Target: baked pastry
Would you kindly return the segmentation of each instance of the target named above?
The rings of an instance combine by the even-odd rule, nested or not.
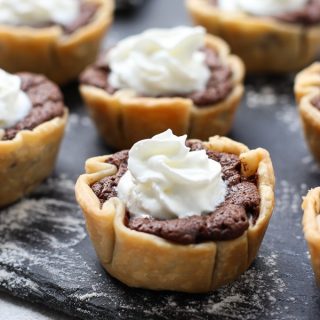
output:
[[[320,63],[314,63],[309,67],[303,70],[296,76],[295,83],[295,90],[296,100],[298,104],[299,108],[300,117],[303,125],[304,133],[307,142],[312,153],[317,161],[320,162]]]
[[[223,38],[230,46],[232,51],[243,59],[248,72],[258,73],[263,72],[278,73],[298,70],[314,60],[320,50],[320,0],[287,0],[283,1],[275,0],[238,0],[234,1],[226,0],[186,0],[187,8],[195,24],[204,26],[208,32]]]
[[[105,32],[112,22],[113,0],[52,0],[48,1],[38,0],[3,0],[0,4],[0,67],[11,73],[27,71],[45,75],[58,84],[63,84],[76,78],[84,68],[95,60],[103,37]]]
[[[129,286],[160,290],[170,290],[188,292],[206,292],[217,288],[236,279],[248,268],[256,256],[272,213],[274,202],[274,175],[271,160],[267,151],[263,149],[249,150],[245,145],[226,138],[217,136],[210,138],[208,142],[197,140],[185,140],[187,136],[177,137],[169,130],[152,138],[138,142],[129,151],[121,151],[112,155],[90,158],[86,163],[86,173],[80,176],[75,186],[76,198],[84,213],[89,234],[101,263],[110,274]]]
[[[63,102],[63,97],[58,87],[42,75],[37,75],[29,73],[20,73],[16,75],[12,75],[0,70],[0,179],[1,183],[0,194],[0,207],[10,204],[30,192],[44,179],[51,174],[63,135],[68,113]]]
[[[319,187],[309,191],[303,201],[302,207],[304,211],[303,220],[302,220],[304,235],[308,245],[311,256],[311,261],[317,283],[320,287],[320,227],[319,229],[320,223],[319,217],[320,209],[320,189]]]
[[[151,29],[139,35],[125,39],[112,49],[95,64],[85,70],[80,79],[81,84],[80,89],[83,98],[98,129],[108,145],[118,149],[123,149],[131,147],[133,143],[152,136],[169,128],[179,135],[187,133],[189,137],[203,139],[215,134],[223,135],[229,132],[233,122],[234,116],[243,94],[243,86],[244,68],[242,62],[236,56],[230,55],[228,46],[221,40],[209,35],[205,35],[204,28],[178,27],[171,29]]]

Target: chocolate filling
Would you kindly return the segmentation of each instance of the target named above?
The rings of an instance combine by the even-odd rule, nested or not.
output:
[[[190,98],[197,107],[204,107],[221,101],[229,95],[233,88],[232,72],[229,66],[223,64],[217,53],[213,50],[205,47],[204,51],[206,55],[206,63],[212,73],[204,90],[192,92],[188,94],[174,94],[170,97],[181,97]],[[108,80],[111,71],[106,62],[105,63],[102,58],[93,65],[87,68],[80,76],[80,83],[93,86],[106,90],[110,94],[116,93],[117,89],[111,86]]]
[[[39,125],[56,117],[64,116],[64,103],[62,94],[58,86],[43,76],[27,73],[19,73],[17,74],[21,79],[21,90],[25,92],[29,97],[32,104],[32,108],[27,116],[11,127],[4,129],[4,135],[1,140],[10,140],[14,138],[20,130],[31,130]]]
[[[91,187],[93,191],[99,199],[101,204],[113,197],[117,197],[117,191],[116,189],[118,185],[120,178],[124,175],[127,170],[128,153],[127,149],[116,153],[109,157],[107,162],[116,166],[117,168],[117,174],[110,176],[108,176],[93,184]]]
[[[320,111],[320,95],[316,95],[318,96],[314,97],[312,101],[311,100],[312,105]]]
[[[65,34],[70,34],[74,32],[78,29],[90,23],[92,20],[98,8],[98,5],[94,3],[89,3],[85,1],[80,1],[80,11],[78,17],[68,25],[60,25],[53,21],[49,21],[46,23],[39,24],[33,25],[30,27],[37,28],[43,28],[58,25],[62,28]],[[21,25],[19,26],[23,26],[25,25]]]
[[[227,184],[227,195],[225,200],[214,212],[204,215],[199,216],[195,215],[190,217],[178,219],[166,220],[158,220],[151,217],[131,217],[129,212],[127,212],[125,224],[131,229],[141,232],[149,233],[180,244],[189,244],[210,241],[231,240],[240,236],[248,229],[250,217],[254,224],[259,216],[260,197],[257,186],[257,179],[256,175],[246,178],[241,175],[241,164],[238,156],[231,154],[217,152],[206,150],[208,157],[219,162],[222,167],[222,176]],[[107,162],[115,165],[118,169],[117,173],[112,176],[106,177],[92,185],[92,189],[102,204],[109,199],[117,196],[117,186],[120,179],[127,170],[128,151],[121,151],[108,158]],[[195,142],[186,142],[192,151],[197,150],[205,148],[201,141]]]
[[[305,7],[301,9],[273,16],[271,17],[278,20],[289,23],[297,23],[305,25],[309,25],[316,24],[320,23],[320,1],[318,0],[309,0]],[[215,7],[217,4],[217,0],[210,0],[210,3],[214,5]]]

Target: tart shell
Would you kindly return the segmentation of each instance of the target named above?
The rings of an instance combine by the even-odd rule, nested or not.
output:
[[[320,63],[314,63],[309,67],[300,72],[297,76],[295,82],[295,94],[299,109],[300,116],[304,131],[305,138],[312,153],[317,161],[320,163],[320,111],[313,106],[312,102],[315,97],[320,94]]]
[[[308,245],[311,256],[311,261],[317,284],[320,286],[320,230],[319,226],[320,220],[319,221],[320,207],[320,187],[318,187],[309,191],[303,202],[302,207],[304,211],[303,219],[302,221],[304,234]]]
[[[45,28],[19,27],[0,25],[0,67],[11,73],[26,71],[39,74],[43,74],[58,84],[64,84],[76,78],[84,68],[95,60],[100,47],[100,43],[105,32],[111,24],[112,20],[113,5],[113,0],[85,0],[89,2],[97,3],[99,5],[95,17],[91,22],[69,35],[65,35],[61,27],[55,26]]]
[[[114,197],[104,203],[101,208],[99,200],[91,189],[92,184],[107,176],[115,174],[117,170],[115,166],[105,162],[109,156],[94,157],[86,161],[86,174],[80,175],[75,188],[76,198],[82,209],[85,217],[88,231],[98,256],[102,265],[111,275],[129,286],[158,290],[170,290],[186,292],[208,292],[232,281],[239,277],[250,265],[256,256],[271,216],[274,204],[274,173],[270,157],[267,151],[263,149],[250,150],[244,145],[223,137],[215,136],[205,143],[209,149],[224,152],[233,153],[239,155],[242,163],[242,173],[247,176],[258,173],[258,187],[261,199],[259,218],[253,226],[251,222],[249,228],[242,236],[230,241],[211,241],[197,244],[183,245],[174,243],[153,235],[132,230],[125,226],[125,206],[118,198]]]
[[[220,57],[223,62],[230,66],[233,74],[233,88],[230,94],[223,100],[215,104],[201,107],[194,105],[191,99],[174,97],[168,98],[137,97],[133,90],[120,90],[113,94],[108,94],[105,90],[89,85],[80,85],[80,91],[91,115],[100,133],[108,145],[117,149],[125,149],[129,148],[136,142],[143,139],[151,137],[169,128],[177,135],[188,134],[188,137],[205,140],[212,135],[224,135],[228,133],[232,126],[235,114],[244,92],[243,82],[244,72],[244,67],[240,59],[230,54],[229,48],[224,41],[212,36],[207,35],[206,42],[208,47],[212,48],[218,52]]]
[[[23,130],[18,133],[14,139],[5,141],[0,141],[0,179],[1,183],[0,194],[0,208],[10,204],[29,193],[47,177],[50,175],[53,169],[63,135],[68,115],[67,109],[65,109],[63,117],[56,117],[49,121],[43,123],[32,130]]]
[[[224,39],[230,46],[233,52],[242,58],[246,66],[247,72],[258,73],[281,73],[299,70],[306,65],[312,62],[320,51],[320,25],[308,26],[307,27],[299,24],[291,24],[282,22],[273,18],[263,17],[255,17],[242,12],[224,12],[213,5],[207,0],[186,0],[186,6],[195,24],[204,26],[209,33],[216,35]]]

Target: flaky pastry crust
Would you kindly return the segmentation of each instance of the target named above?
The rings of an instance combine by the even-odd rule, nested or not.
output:
[[[285,23],[275,19],[266,17],[261,18],[252,16],[242,12],[225,12],[219,9],[209,2],[211,0],[186,0],[186,6],[195,24],[201,25],[206,28],[208,32],[223,38],[230,46],[233,52],[242,58],[246,66],[247,72],[260,73],[258,72],[271,73],[278,73],[294,71],[298,70],[314,60],[320,50],[320,25],[308,26],[304,26],[299,24]]]
[[[50,175],[53,169],[63,135],[68,115],[67,109],[65,109],[63,117],[56,117],[49,121],[43,123],[32,130],[23,130],[19,132],[14,139],[10,140],[0,141],[0,179],[1,183],[0,194],[0,207],[10,204],[29,193],[47,177]]]
[[[295,94],[299,109],[300,116],[302,123],[304,131],[305,138],[308,144],[310,149],[316,160],[320,163],[320,111],[313,106],[312,102],[314,98],[320,94],[320,63],[318,62],[313,64],[309,67],[300,72],[297,76],[295,82]]]
[[[91,116],[95,122],[98,129],[108,145],[118,149],[125,149],[129,148],[136,142],[143,139],[151,137],[169,128],[177,135],[188,134],[188,137],[205,140],[212,135],[224,135],[228,133],[232,126],[235,114],[244,92],[243,82],[244,74],[244,66],[239,58],[230,54],[229,48],[225,42],[215,37],[207,35],[206,40],[206,45],[211,48],[217,51],[223,63],[229,65],[232,71],[232,76],[233,88],[230,94],[223,100],[215,104],[202,107],[196,107],[191,99],[175,97],[165,98],[137,97],[132,90],[120,90],[113,94],[109,94],[104,90],[93,86],[85,85],[80,86],[81,93],[89,110]]]
[[[254,226],[251,221],[248,230],[239,238],[229,241],[209,242],[187,245],[175,244],[157,236],[132,230],[125,226],[125,205],[117,198],[112,198],[104,203],[101,208],[99,200],[91,189],[92,184],[107,176],[115,174],[118,170],[115,166],[105,162],[109,156],[102,156],[89,159],[86,163],[86,174],[80,175],[75,188],[76,198],[84,213],[88,231],[98,256],[104,268],[113,276],[129,286],[146,288],[156,290],[170,290],[188,292],[208,292],[234,280],[242,274],[250,265],[256,256],[271,216],[274,204],[274,174],[271,160],[268,152],[263,149],[250,150],[244,145],[224,137],[214,136],[204,143],[209,149],[239,155],[242,163],[242,173],[248,177],[257,172],[258,178],[258,187],[261,199],[259,216]]]
[[[54,26],[45,28],[17,27],[5,25],[0,25],[0,67],[11,73],[26,71],[45,75],[58,84],[63,84],[71,80],[75,79],[86,66],[94,62],[98,53],[101,41],[105,32],[111,24],[114,3],[113,0],[85,0],[88,2],[98,3],[99,7],[92,21],[86,25],[69,35],[64,34],[61,26]]]
[[[308,244],[309,249],[311,256],[311,261],[315,276],[318,286],[320,286],[320,222],[319,218],[320,210],[320,187],[318,187],[309,191],[307,195],[303,201],[302,207],[304,211],[303,219],[302,221],[305,238]]]

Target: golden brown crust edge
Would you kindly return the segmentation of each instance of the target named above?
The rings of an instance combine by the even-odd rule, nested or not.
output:
[[[318,286],[320,286],[320,231],[319,227],[320,199],[320,187],[318,187],[309,191],[307,195],[303,201],[302,207],[304,211],[302,222],[304,234],[306,240],[308,245],[311,256],[311,261],[315,276]]]
[[[313,93],[319,93],[320,95],[320,62],[315,62],[308,67],[299,72],[296,77],[294,87],[295,95],[297,103],[299,103],[301,99],[302,98],[307,95]]]
[[[32,130],[21,130],[13,140],[4,141],[0,141],[0,179],[1,183],[0,194],[0,207],[7,206],[30,192],[47,177],[50,175],[53,169],[63,135],[68,115],[67,109],[65,109],[64,116],[55,118],[49,121],[43,123]]]
[[[86,161],[86,174],[81,175],[76,184],[75,191],[77,200],[83,210],[89,234],[101,262],[105,269],[113,276],[129,286],[146,288],[156,290],[170,290],[188,292],[208,292],[234,280],[242,274],[250,265],[256,255],[271,216],[274,204],[274,173],[270,157],[267,151],[263,149],[250,150],[244,145],[223,137],[215,136],[206,143],[210,149],[239,155],[243,164],[242,169],[243,173],[249,175],[256,171],[259,176],[259,190],[261,198],[261,206],[259,218],[255,225],[250,227],[242,236],[234,240],[217,242],[208,242],[200,244],[184,245],[175,244],[153,235],[134,231],[124,225],[125,208],[122,202],[117,198],[113,198],[108,201],[100,209],[100,202],[91,189],[91,185],[105,176],[115,174],[116,168],[112,165],[104,163],[108,156],[92,158]]]
[[[314,60],[320,50],[320,25],[316,25],[312,27],[306,27],[298,25],[282,23],[274,19],[260,18],[253,17],[241,12],[224,14],[225,13],[211,5],[208,0],[186,0],[186,6],[195,24],[204,26],[208,32],[223,38],[230,45],[233,52],[242,58],[246,66],[247,71],[255,73],[263,72],[278,73],[300,70],[300,69]]]
[[[233,90],[223,101],[207,107],[197,108],[190,99],[180,98],[154,98],[136,97],[126,91],[122,90],[115,94],[111,95],[104,90],[92,86],[84,85],[80,85],[80,92],[97,127],[100,133],[108,145],[118,149],[126,149],[131,147],[135,142],[152,136],[169,128],[177,135],[188,134],[188,137],[205,140],[214,135],[224,135],[228,133],[232,125],[237,108],[240,103],[244,90],[243,83],[244,73],[244,66],[240,59],[230,54],[229,48],[224,41],[212,36],[208,35],[206,39],[208,46],[214,48],[219,52],[221,59],[227,63],[231,68],[233,72]]]
[[[312,101],[315,96],[320,95],[320,63],[318,62],[313,64],[299,73],[296,77],[295,84],[295,92],[296,100],[298,104],[301,121],[303,126],[304,134],[306,140],[310,149],[316,160],[320,163],[320,111],[315,108],[312,104]]]
[[[46,28],[37,29],[28,27],[16,27],[0,25],[0,67],[11,73],[26,71],[45,75],[58,84],[63,84],[71,80],[75,79],[84,68],[95,60],[100,48],[100,43],[105,32],[111,24],[114,4],[114,0],[86,0],[100,5],[95,17],[89,24],[80,28],[75,32],[70,35],[64,36],[61,28],[57,26]]]

